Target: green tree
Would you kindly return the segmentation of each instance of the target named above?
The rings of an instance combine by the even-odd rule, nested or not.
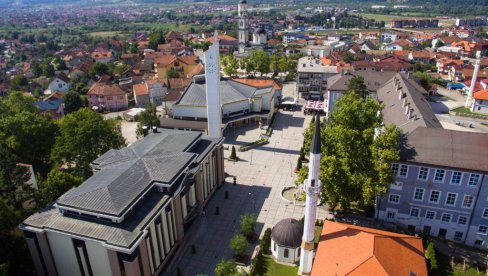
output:
[[[15,90],[19,91],[20,90],[24,90],[28,85],[28,79],[23,75],[17,75],[11,80],[10,85],[10,90]]]
[[[266,74],[270,72],[270,58],[268,54],[264,51],[260,49],[255,49],[250,52],[249,57],[248,63],[254,64],[253,65],[253,70],[251,71],[258,71],[261,75]]]
[[[114,71],[113,69],[115,75],[118,76],[122,75],[125,72],[131,68],[131,66],[130,65],[121,63],[122,64],[117,64],[114,69]]]
[[[129,52],[133,54],[139,53],[138,52],[138,47],[137,43],[131,43],[130,45]]]
[[[83,107],[83,101],[81,97],[77,92],[73,91],[68,91],[68,92],[64,94],[63,98],[64,102],[64,110],[65,114],[68,114],[76,111]]]
[[[232,160],[236,160],[237,159],[235,146],[233,145],[231,149],[230,159]]]
[[[364,82],[364,78],[361,76],[354,76],[354,77],[350,79],[348,86],[348,91],[356,93],[359,97],[363,98],[363,99],[369,96],[369,92]]]
[[[231,76],[235,75],[237,74],[238,64],[238,60],[234,58],[234,57],[231,53],[230,55],[223,56],[221,60],[221,64],[223,67],[223,71],[226,75]]]
[[[110,68],[107,64],[99,62],[94,63],[89,70],[89,75],[92,76],[104,74],[110,74]]]
[[[239,276],[244,275],[238,271],[236,263],[233,259],[228,260],[222,259],[217,265],[215,268],[214,272],[216,276]]]
[[[345,62],[350,64],[355,61],[355,59],[354,55],[348,52],[344,55],[343,59]]]
[[[246,256],[245,255],[247,250],[247,248],[249,244],[245,236],[241,234],[238,234],[234,235],[230,242],[230,247],[234,252],[235,256],[240,257]]]
[[[157,50],[157,46],[160,44],[164,44],[165,42],[165,40],[164,35],[162,30],[156,30],[158,31],[154,31],[149,34],[149,48],[155,50]]]
[[[389,165],[399,159],[399,143],[401,132],[398,128],[392,125],[384,128],[382,132],[375,137],[375,130],[380,129],[383,116],[379,115],[382,108],[379,103],[369,97],[364,99],[355,94],[350,92],[341,97],[337,102],[335,110],[330,114],[329,122],[321,130],[322,148],[320,177],[323,183],[323,194],[332,207],[340,203],[343,208],[348,208],[351,202],[357,202],[361,204],[372,204],[375,197],[385,192],[388,186],[394,179]]]
[[[170,68],[166,71],[166,75],[168,79],[174,78],[178,78],[180,77],[180,73],[175,69],[174,68]]]
[[[254,234],[254,228],[256,224],[257,219],[255,215],[247,213],[248,214],[245,214],[241,215],[240,220],[240,225],[241,233],[247,237],[249,238],[253,236]]]
[[[145,107],[145,110],[141,112],[138,116],[138,124],[136,130],[136,134],[139,138],[143,136],[143,131],[142,126],[146,126],[150,129],[154,126],[159,127],[160,125],[160,121],[157,115],[156,105],[152,103],[148,103]]]
[[[87,178],[93,174],[89,164],[102,154],[111,149],[118,149],[125,146],[125,141],[121,134],[119,124],[114,120],[104,120],[102,115],[93,112],[87,108],[82,108],[77,111],[69,114],[64,117],[57,122],[59,127],[59,134],[56,138],[52,152],[51,159],[57,167],[66,167],[76,175]]]
[[[43,76],[47,77],[49,78],[54,76],[55,74],[55,68],[49,63],[45,63],[42,67]]]
[[[435,270],[438,268],[436,254],[435,246],[433,242],[428,240],[427,245],[425,252],[425,257],[427,261],[428,265],[430,271]]]
[[[83,182],[83,178],[79,176],[76,176],[64,171],[52,170],[48,175],[46,180],[40,181],[39,186],[39,193],[37,202],[40,207],[43,207],[55,200],[70,189],[79,185]]]
[[[264,254],[268,254],[270,253],[271,239],[271,232],[272,232],[271,228],[267,228],[265,231],[265,234],[264,232],[263,237],[260,243],[260,247]]]

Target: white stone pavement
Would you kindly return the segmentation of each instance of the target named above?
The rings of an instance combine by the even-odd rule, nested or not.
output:
[[[272,228],[281,219],[292,217],[298,219],[304,217],[304,208],[288,203],[281,199],[280,192],[284,186],[293,185],[296,176],[293,172],[303,140],[302,134],[304,126],[308,126],[311,116],[305,117],[302,111],[297,108],[296,111],[282,111],[276,118],[273,133],[268,144],[246,152],[237,152],[240,162],[225,161],[225,172],[237,178],[237,185],[232,185],[232,177],[228,177],[226,183],[216,192],[206,208],[206,216],[198,219],[192,226],[188,233],[189,241],[183,249],[183,254],[174,267],[179,267],[184,275],[212,275],[216,265],[222,258],[232,258],[232,252],[229,246],[229,241],[234,234],[239,232],[239,216],[245,213],[254,213],[258,216],[256,231],[261,236],[268,227]],[[258,130],[249,130],[245,137],[235,135],[230,137],[237,137],[237,141],[226,139],[225,145],[237,144],[249,136],[255,137]],[[318,219],[324,219],[327,213],[324,207],[318,207]],[[249,255],[253,251],[258,241],[249,247]],[[191,245],[195,245],[196,253],[192,254]],[[220,215],[215,215],[215,209],[218,205]],[[229,194],[229,199],[224,199],[226,190]],[[225,152],[227,158],[230,154],[230,149]]]

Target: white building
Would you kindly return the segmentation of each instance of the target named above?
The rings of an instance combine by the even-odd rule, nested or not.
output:
[[[296,264],[299,260],[300,254],[300,246],[302,239],[303,229],[303,225],[298,221],[291,218],[287,218],[282,220],[275,225],[272,230],[271,237],[271,251],[272,255],[277,262],[282,263]]]

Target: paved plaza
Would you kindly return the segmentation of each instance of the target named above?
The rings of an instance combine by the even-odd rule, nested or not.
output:
[[[229,176],[224,184],[213,196],[205,210],[206,215],[196,220],[189,231],[187,241],[169,269],[173,274],[178,266],[184,275],[212,275],[216,264],[222,259],[232,258],[233,254],[229,246],[229,242],[233,235],[239,232],[239,217],[245,213],[253,213],[258,215],[256,232],[262,235],[267,227],[271,228],[282,219],[292,217],[300,220],[304,215],[304,207],[296,206],[281,199],[280,194],[283,187],[293,185],[297,174],[293,172],[303,140],[302,134],[304,126],[308,126],[312,117],[304,115],[298,106],[294,111],[281,111],[276,118],[273,133],[267,145],[261,146],[246,152],[237,152],[239,162],[225,161],[225,171]],[[256,128],[239,129],[228,135],[224,143],[229,149],[225,151],[226,159],[230,154],[230,145],[243,145],[251,137],[259,137],[260,130]],[[286,85],[284,91],[285,96],[291,95],[294,84]],[[327,212],[323,206],[318,208],[318,218],[324,218]],[[251,255],[258,242],[257,240],[248,250]],[[233,186],[232,181],[234,175],[237,179],[237,184]],[[219,215],[215,214],[215,208],[219,206]],[[194,255],[191,249],[193,244],[196,250]],[[225,199],[226,190],[229,194],[229,198]]]

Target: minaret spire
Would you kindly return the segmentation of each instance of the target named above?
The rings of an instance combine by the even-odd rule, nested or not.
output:
[[[321,146],[320,131],[320,117],[317,113],[315,120],[315,127],[310,153],[310,159],[308,177],[304,184],[304,189],[306,193],[305,215],[304,224],[304,232],[302,238],[301,253],[299,271],[299,275],[309,275],[311,271],[314,253],[314,232],[316,217],[316,213],[318,198],[321,188],[321,183],[319,179]]]
[[[206,89],[207,110],[208,132],[209,136],[218,138],[222,138],[221,124],[222,122],[221,116],[220,91],[220,66],[219,45],[218,32],[214,31],[214,42],[205,53],[205,67]]]
[[[476,54],[476,58],[475,65],[472,78],[470,87],[468,93],[467,98],[465,103],[465,107],[470,108],[472,107],[473,96],[476,82],[477,81],[477,77],[479,72],[480,66],[481,60],[480,62],[481,51],[477,51]]]

